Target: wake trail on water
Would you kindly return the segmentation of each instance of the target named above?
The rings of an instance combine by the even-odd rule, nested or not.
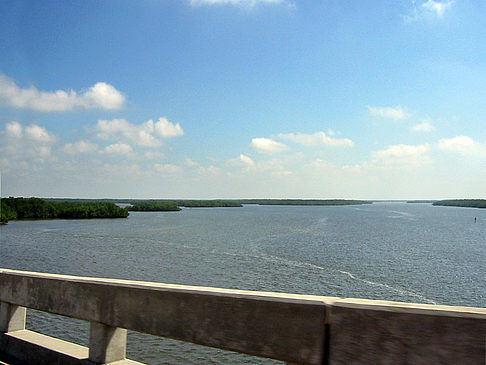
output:
[[[265,259],[282,262],[295,266],[302,267],[309,267],[318,270],[323,271],[327,271],[336,272],[346,276],[353,280],[365,283],[372,286],[385,288],[385,289],[404,295],[415,297],[430,304],[437,304],[436,302],[420,294],[408,289],[397,288],[387,284],[372,281],[367,279],[361,278],[347,271],[343,270],[336,269],[323,267],[315,264],[294,260],[284,258],[277,256],[263,254],[260,258]]]
[[[222,251],[218,249],[212,249],[208,252],[212,254],[236,257],[243,257],[282,263],[286,264],[288,266],[311,268],[315,270],[338,273],[346,276],[352,280],[364,283],[376,287],[380,287],[404,296],[408,296],[417,298],[424,302],[436,305],[437,303],[433,300],[426,297],[409,289],[398,288],[387,284],[373,281],[360,277],[348,271],[320,266],[312,263],[300,261],[263,253],[235,252]],[[154,240],[147,240],[150,241],[154,241],[167,244],[171,246],[176,246],[190,250],[198,250],[205,251],[205,247],[197,247],[168,241]]]

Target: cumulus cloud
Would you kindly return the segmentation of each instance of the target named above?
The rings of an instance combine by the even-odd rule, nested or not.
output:
[[[127,144],[121,143],[115,143],[117,144],[113,144],[106,146],[104,150],[107,154],[112,155],[126,155],[132,152],[133,150],[131,146]]]
[[[486,145],[475,141],[471,138],[467,136],[457,136],[452,138],[446,139],[442,139],[437,143],[437,147],[442,150],[451,152],[458,153],[464,156],[471,156],[486,157]]]
[[[33,124],[28,126],[25,129],[25,137],[30,140],[36,142],[41,143],[48,144],[52,143],[56,141],[56,137],[53,135],[47,132],[47,130],[43,127],[38,126],[38,125]]]
[[[72,155],[78,154],[94,152],[98,149],[97,145],[88,141],[83,140],[72,143],[64,144],[63,151],[69,154],[74,154]]]
[[[284,139],[285,139],[307,146],[319,146],[321,145],[341,147],[349,147],[354,146],[354,142],[352,140],[345,138],[336,138],[328,136],[326,133],[321,131],[313,134],[304,134],[300,133],[294,134],[295,133],[285,134],[279,134],[278,137]]]
[[[368,106],[368,110],[370,115],[374,117],[389,119],[398,120],[404,120],[410,118],[411,114],[404,108],[400,106],[390,107],[376,107]]]
[[[22,131],[23,129],[20,123],[14,121],[6,124],[5,131],[6,135],[10,138],[21,138],[23,133]]]
[[[242,154],[239,155],[239,156],[228,161],[228,166],[232,166],[243,169],[241,170],[243,171],[249,171],[256,166],[255,162],[249,156]]]
[[[57,141],[57,137],[53,134],[49,132],[43,127],[36,124],[31,124],[25,127],[18,122],[14,121],[6,124],[4,130],[0,134],[0,156],[11,161],[21,161],[26,164],[29,161],[43,161],[51,155],[51,146]]]
[[[415,132],[430,132],[434,130],[435,129],[433,125],[428,121],[422,121],[424,122],[415,125],[411,127],[411,130]]]
[[[184,133],[179,123],[175,124],[162,117],[155,124],[152,119],[139,125],[133,124],[124,119],[103,120],[99,120],[95,128],[97,132],[97,137],[106,140],[120,139],[132,144],[147,147],[157,147],[163,144],[159,138],[171,138],[183,135]]]
[[[30,141],[41,144],[50,144],[54,143],[57,139],[54,135],[48,132],[45,128],[35,124],[27,125],[29,126],[24,127],[19,123],[14,121],[6,124],[4,133],[6,137],[16,139],[23,138]]]
[[[174,124],[169,121],[164,117],[162,117],[154,124],[152,120],[149,121],[153,126],[155,133],[161,137],[166,138],[171,138],[179,136],[183,136],[184,132],[179,123]]]
[[[26,88],[21,88],[11,79],[4,75],[0,75],[0,104],[19,109],[26,109],[43,112],[60,111],[67,111],[81,109],[97,109],[116,110],[122,108],[126,99],[123,94],[111,85],[104,82],[99,82],[94,85],[84,92],[79,93],[73,90],[41,91],[33,86]]]
[[[443,17],[444,13],[451,8],[451,7],[453,3],[452,1],[448,1],[442,2],[431,0],[429,0],[421,5],[424,10],[434,14],[435,15],[440,18]]]
[[[398,145],[392,145],[383,150],[375,151],[373,154],[374,161],[385,165],[414,165],[414,166],[423,164],[431,161],[429,156],[426,154],[430,151],[430,147],[428,144],[416,145],[407,145],[402,144]]]
[[[284,151],[288,149],[288,147],[284,144],[273,140],[268,138],[262,138],[253,138],[250,146],[258,152],[263,153],[275,153]]]
[[[115,119],[111,120],[99,120],[96,126],[97,134],[98,138],[106,140],[121,139],[125,141],[136,145],[148,147],[156,147],[162,144],[153,134],[153,121],[149,121],[140,125],[133,124],[124,119]]]
[[[253,160],[249,157],[245,155],[241,154],[240,153],[239,159],[241,162],[247,166],[254,166],[255,164]]]

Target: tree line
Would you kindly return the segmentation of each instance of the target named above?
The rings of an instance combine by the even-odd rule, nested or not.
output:
[[[273,205],[287,205],[308,206],[306,205],[315,206],[326,206],[347,205],[351,205],[372,204],[371,201],[358,200],[336,199],[244,199],[237,202],[244,204]]]
[[[1,210],[0,221],[6,223],[10,220],[43,219],[80,219],[103,218],[126,218],[129,214],[128,209],[119,207],[113,203],[102,203],[88,202],[84,203],[70,202],[53,202],[38,198],[18,198],[10,197],[1,199]]]
[[[465,207],[482,208],[486,208],[486,200],[484,199],[455,199],[453,200],[443,200],[434,202],[433,205],[440,206],[452,206]]]
[[[133,211],[147,211],[151,212],[158,211],[180,211],[181,209],[178,205],[173,202],[167,201],[150,201],[148,202],[138,203],[128,207],[128,210]]]

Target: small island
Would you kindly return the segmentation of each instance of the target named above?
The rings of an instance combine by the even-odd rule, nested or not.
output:
[[[131,211],[180,211],[181,207],[190,208],[205,208],[228,207],[242,207],[241,203],[235,201],[223,200],[159,200],[137,201],[132,201],[130,200],[125,202],[133,205],[127,208]]]
[[[228,207],[242,207],[242,205],[239,201],[229,200],[175,200],[174,203],[181,207],[192,208],[207,208]]]
[[[481,208],[486,208],[486,199],[455,199],[451,200],[442,200],[434,202],[433,205],[438,206],[451,206],[460,207]]]
[[[147,202],[136,203],[133,205],[128,207],[128,211],[143,211],[147,212],[166,211],[180,211],[181,209],[176,203],[167,201],[151,201]]]
[[[330,206],[353,205],[372,204],[372,201],[357,200],[335,199],[245,199],[243,200],[239,200],[240,203],[245,204],[272,205],[285,205],[308,206]]]
[[[38,198],[18,198],[10,197],[1,199],[1,209],[0,222],[5,223],[11,220],[28,220],[51,219],[82,219],[105,218],[126,218],[129,214],[127,208],[122,208],[113,203],[99,202],[53,202]]]

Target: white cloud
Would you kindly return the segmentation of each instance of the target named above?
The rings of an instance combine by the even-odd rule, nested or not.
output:
[[[258,152],[263,153],[275,153],[284,151],[288,149],[288,148],[285,144],[266,138],[253,138],[250,146]]]
[[[20,123],[13,121],[14,122],[7,123],[5,129],[6,135],[11,138],[21,138],[23,134],[23,129]]]
[[[164,138],[171,138],[179,136],[183,136],[184,132],[179,123],[175,124],[174,124],[169,121],[164,117],[161,117],[154,125],[154,129],[156,134]]]
[[[390,107],[374,107],[368,106],[368,111],[371,116],[376,117],[397,120],[404,120],[410,118],[411,114],[404,108],[400,106]]]
[[[154,164],[154,169],[158,172],[166,173],[164,172],[171,173],[175,173],[179,172],[183,170],[183,168],[174,164]]]
[[[47,130],[43,127],[38,126],[38,125],[33,124],[28,126],[25,129],[25,137],[35,142],[50,144],[56,141],[56,137],[53,135],[47,132]]]
[[[285,134],[279,134],[278,137],[283,139],[287,139],[300,144],[307,146],[317,146],[322,145],[333,146],[350,147],[355,145],[352,140],[345,138],[336,138],[326,135],[326,133],[321,131],[313,134],[304,134],[300,133],[294,134],[295,133]]]
[[[411,130],[415,132],[430,132],[434,130],[435,129],[433,125],[428,121],[422,121],[424,122],[415,125],[411,127]]]
[[[127,144],[121,143],[115,143],[117,144],[112,144],[105,147],[105,152],[110,155],[125,155],[131,153],[133,150],[131,146]]]
[[[99,147],[97,145],[88,141],[83,140],[72,143],[64,144],[63,151],[69,154],[75,154],[88,153],[96,151]]]
[[[442,19],[446,11],[449,11],[452,7],[454,1],[441,1],[429,0],[422,2],[420,6],[417,6],[416,1],[412,0],[412,13],[403,17],[403,18],[406,23],[410,23],[432,17]]]
[[[446,139],[442,139],[437,143],[437,147],[442,150],[452,152],[458,153],[464,156],[486,157],[486,145],[475,141],[471,138],[467,136],[457,136],[452,138]]]
[[[84,92],[78,93],[74,90],[40,91],[33,86],[26,88],[21,88],[12,80],[4,75],[0,75],[0,104],[19,109],[26,109],[44,112],[59,111],[67,111],[79,109],[99,109],[116,110],[122,108],[126,99],[123,94],[111,85],[103,82],[99,82]]]
[[[139,125],[133,124],[124,119],[103,120],[99,120],[95,128],[98,133],[96,137],[106,140],[120,139],[132,144],[147,147],[157,147],[162,145],[162,141],[158,137],[167,138],[171,138],[182,135],[184,133],[179,123],[175,124],[171,123],[165,118],[159,118],[159,121],[154,124],[153,119]]]
[[[383,150],[375,151],[373,154],[374,160],[380,164],[389,165],[411,165],[415,166],[430,162],[430,157],[426,154],[430,151],[430,147],[428,144],[416,145],[407,145],[402,144],[398,145],[392,145]]]
[[[133,124],[124,119],[114,119],[112,120],[99,120],[96,126],[97,134],[98,138],[107,140],[120,139],[133,144],[148,147],[156,147],[161,145],[161,141],[152,135],[154,128],[153,121],[149,121],[140,125]]]
[[[57,138],[52,134],[48,132],[45,128],[35,124],[28,125],[27,127],[23,127],[20,123],[14,121],[6,124],[4,132],[7,138],[14,139],[18,139],[22,138],[31,142],[39,144],[51,144],[56,142]]]
[[[110,110],[120,109],[123,106],[125,99],[124,95],[111,85],[103,82],[98,82],[86,92],[79,97],[85,101],[79,103],[86,108],[98,108]]]
[[[35,124],[32,124],[25,127],[19,123],[14,121],[6,124],[3,132],[0,132],[0,156],[6,158],[10,161],[16,161],[25,165],[29,165],[27,161],[44,162],[51,154],[51,146],[57,141],[57,137],[46,130],[45,128]]]
[[[446,11],[450,9],[453,3],[452,1],[448,1],[442,2],[432,0],[428,0],[428,1],[424,3],[421,5],[423,9],[434,14],[438,17],[440,18],[444,16],[445,11]]]
[[[240,153],[239,160],[244,164],[250,167],[255,165],[255,162],[249,157],[245,155],[241,154]]]
[[[243,171],[247,171],[245,172],[252,170],[255,166],[256,165],[254,161],[250,157],[243,154],[240,154],[239,156],[228,161],[228,166],[233,166],[239,168]]]

